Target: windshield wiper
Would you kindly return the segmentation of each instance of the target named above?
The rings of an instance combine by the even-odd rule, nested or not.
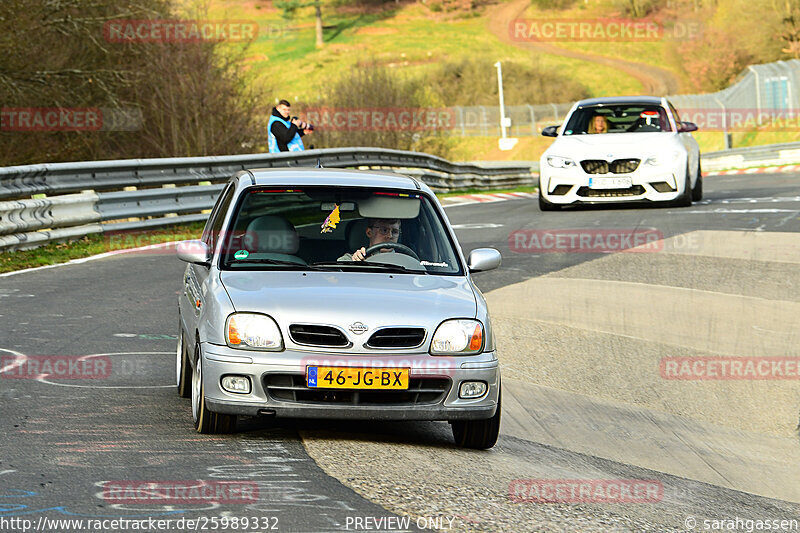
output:
[[[349,267],[373,269],[398,272],[421,273],[428,274],[427,270],[421,266],[419,270],[413,269],[398,265],[378,262],[354,261],[324,261],[310,264],[313,267]]]
[[[280,260],[267,258],[253,258],[251,259],[248,258],[229,262],[228,266],[252,264],[262,264],[282,266],[292,267],[296,269],[305,270],[320,270],[311,265],[303,264],[291,261]]]

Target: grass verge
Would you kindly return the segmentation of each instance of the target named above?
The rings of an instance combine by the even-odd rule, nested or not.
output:
[[[199,238],[205,223],[196,223],[147,232],[127,232],[116,234],[98,234],[88,235],[72,242],[53,243],[34,249],[0,253],[0,273],[63,263],[76,259],[84,258],[116,250],[128,249],[172,241]]]

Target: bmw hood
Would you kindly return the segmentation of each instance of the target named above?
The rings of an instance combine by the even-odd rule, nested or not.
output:
[[[548,148],[545,155],[553,155],[565,157],[577,157],[581,159],[609,159],[632,158],[643,158],[649,154],[655,154],[669,147],[678,147],[679,142],[674,134],[659,132],[640,132],[638,133],[627,133],[596,135],[580,135],[560,137]]]
[[[427,344],[440,322],[450,318],[475,318],[477,310],[476,297],[467,277],[424,275],[346,272],[256,271],[222,271],[220,278],[237,312],[256,312],[269,315],[275,319],[283,333],[287,346],[291,344],[288,334],[290,324],[313,324],[335,326],[341,329],[354,344],[360,345],[378,328],[388,326],[412,326],[425,328]],[[353,331],[365,328],[359,335]]]

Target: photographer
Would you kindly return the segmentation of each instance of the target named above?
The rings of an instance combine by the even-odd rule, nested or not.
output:
[[[269,152],[274,153],[290,151],[300,151],[305,150],[301,137],[313,132],[314,126],[293,117],[289,121],[290,111],[290,103],[286,100],[280,100],[277,106],[273,109],[267,126]]]

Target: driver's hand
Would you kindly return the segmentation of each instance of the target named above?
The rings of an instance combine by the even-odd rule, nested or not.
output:
[[[366,249],[363,247],[354,252],[352,255],[352,260],[355,261],[361,261],[365,259],[366,253]]]

